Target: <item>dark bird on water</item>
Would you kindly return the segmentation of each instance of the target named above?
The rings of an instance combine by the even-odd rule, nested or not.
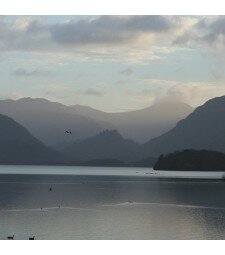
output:
[[[35,240],[35,236],[31,236],[33,237],[29,237],[29,240]]]
[[[10,236],[8,236],[7,239],[10,240],[14,240],[14,235]]]
[[[49,191],[52,191],[52,188],[50,186]]]
[[[66,129],[65,134],[72,134],[72,131],[68,130],[67,131]]]

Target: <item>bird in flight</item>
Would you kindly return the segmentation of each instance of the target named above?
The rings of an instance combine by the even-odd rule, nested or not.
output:
[[[72,131],[68,130],[67,131],[66,129],[65,134],[72,134]]]

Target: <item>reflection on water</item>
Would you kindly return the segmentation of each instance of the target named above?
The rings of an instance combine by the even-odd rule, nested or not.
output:
[[[210,180],[166,179],[138,176],[133,174],[140,171],[132,168],[129,176],[129,169],[125,169],[127,173],[119,176],[107,175],[80,175],[36,175],[20,174],[0,175],[0,239],[5,239],[9,235],[15,234],[15,239],[26,239],[30,236],[35,235],[37,239],[225,239],[225,183],[219,180]],[[30,168],[31,172],[37,171],[38,167]],[[114,171],[111,167],[105,171]]]

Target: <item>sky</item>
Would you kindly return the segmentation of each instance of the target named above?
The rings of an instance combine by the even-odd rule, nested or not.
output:
[[[87,105],[97,109],[109,112],[125,111],[144,108],[160,101],[182,101],[195,107],[214,97],[225,95],[225,16],[152,16],[0,16],[0,99],[17,99],[25,97],[43,98],[69,105]]]

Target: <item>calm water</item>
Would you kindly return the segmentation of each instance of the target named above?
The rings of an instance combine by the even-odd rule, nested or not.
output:
[[[136,168],[58,167],[0,166],[0,239],[5,239],[9,235],[15,234],[15,239],[26,239],[30,236],[35,235],[37,239],[225,239],[225,182],[221,181],[222,173],[156,172],[150,169]],[[173,177],[189,177],[194,176],[194,179]]]

